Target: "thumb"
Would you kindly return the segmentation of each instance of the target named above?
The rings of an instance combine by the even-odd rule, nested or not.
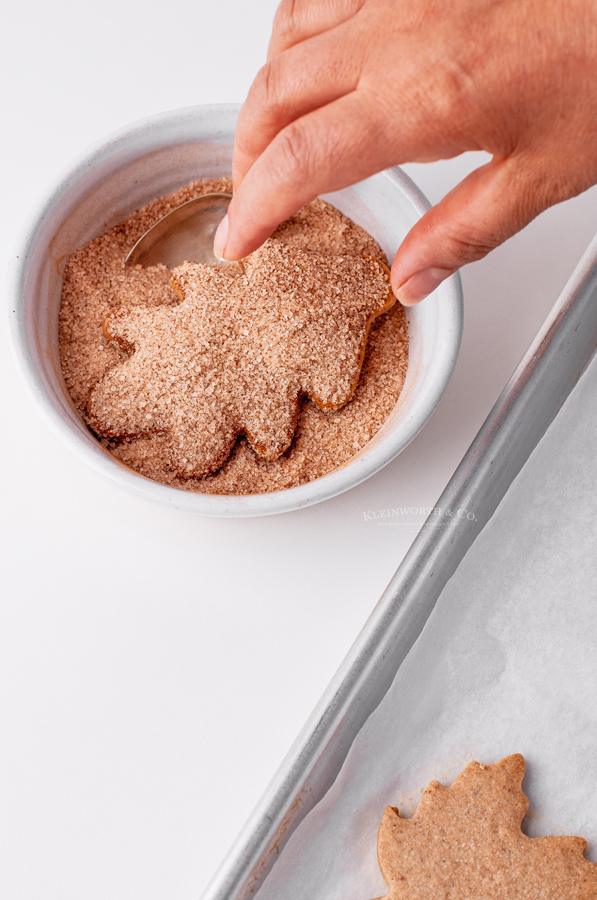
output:
[[[392,266],[391,275],[392,288],[398,299],[406,306],[415,305],[431,293],[444,280],[465,264],[480,259],[501,243],[521,229],[549,204],[541,201],[540,192],[534,188],[540,181],[531,177],[519,160],[511,157],[498,161],[494,160],[471,173],[436,206],[426,213],[410,231],[398,250]]]

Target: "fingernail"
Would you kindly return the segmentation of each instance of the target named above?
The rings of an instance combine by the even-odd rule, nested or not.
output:
[[[438,268],[430,268],[417,272],[395,290],[397,298],[404,306],[410,306],[415,305],[424,299],[430,294],[447,278],[453,273],[453,270]]]
[[[219,224],[214,237],[213,251],[215,256],[222,260],[225,259],[225,253],[229,230],[229,221],[227,213]]]

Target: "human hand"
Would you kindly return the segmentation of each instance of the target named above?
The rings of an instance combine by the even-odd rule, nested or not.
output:
[[[283,0],[276,14],[266,65],[259,71],[238,119],[233,158],[234,198],[216,236],[215,248],[229,259],[240,259],[257,248],[283,220],[321,193],[338,190],[390,166],[448,158],[469,150],[486,150],[493,159],[467,177],[413,227],[399,249],[392,266],[392,287],[405,306],[417,303],[463,264],[479,259],[522,228],[545,208],[580,193],[597,181],[597,3],[593,0]]]

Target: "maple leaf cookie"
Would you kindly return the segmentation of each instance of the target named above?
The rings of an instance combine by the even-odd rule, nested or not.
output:
[[[521,787],[525,769],[523,757],[516,753],[491,766],[471,762],[449,788],[434,780],[424,792],[412,818],[403,819],[396,808],[387,807],[378,835],[378,857],[381,870],[389,889],[386,900],[558,900],[597,900],[597,865],[585,859],[586,841],[579,837],[550,837],[530,838],[521,831],[521,823],[529,805]]]
[[[172,285],[182,301],[178,304],[116,311],[104,323],[105,336],[128,348],[132,356],[108,371],[92,392],[88,404],[89,421],[97,434],[111,439],[161,432],[167,436],[172,467],[183,477],[199,477],[217,470],[229,455],[238,436],[245,433],[258,455],[273,461],[287,449],[292,441],[302,397],[307,395],[322,409],[337,410],[349,400],[357,385],[371,322],[394,304],[387,267],[374,257],[334,256],[306,251],[271,239],[243,262],[244,275],[234,278],[202,264],[184,263],[172,272]]]

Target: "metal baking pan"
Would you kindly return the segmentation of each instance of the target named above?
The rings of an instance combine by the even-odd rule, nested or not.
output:
[[[384,697],[404,659],[421,632],[441,592],[510,487],[586,367],[597,346],[597,237],[590,245],[527,352],[490,413],[436,505],[442,515],[430,515],[344,661],[203,896],[203,900],[244,900],[258,891],[293,831],[333,784],[359,730]]]

